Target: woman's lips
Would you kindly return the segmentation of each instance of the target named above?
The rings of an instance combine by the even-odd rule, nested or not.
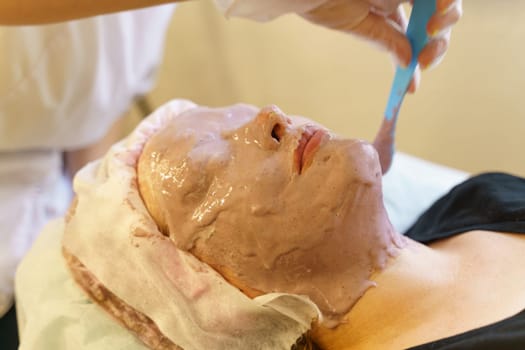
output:
[[[327,133],[325,130],[319,129],[313,126],[307,126],[303,132],[299,140],[299,144],[294,153],[294,162],[295,168],[299,174],[305,171],[312,163],[315,152],[318,150],[322,140]]]

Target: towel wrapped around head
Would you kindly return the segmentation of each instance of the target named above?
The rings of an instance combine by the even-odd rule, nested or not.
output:
[[[129,137],[112,147],[104,158],[85,167],[77,174],[74,184],[76,198],[66,218],[62,252],[77,283],[100,305],[152,349],[290,349],[310,327],[312,321],[320,316],[318,308],[306,296],[278,293],[267,294],[251,299],[226,281],[214,270],[190,254],[177,248],[170,239],[161,233],[142,201],[137,184],[136,165],[144,144],[154,133],[179,114],[197,106],[189,101],[175,100],[163,106],[141,123]]]

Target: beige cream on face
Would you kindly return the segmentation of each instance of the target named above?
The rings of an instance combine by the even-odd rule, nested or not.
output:
[[[382,204],[381,171],[374,148],[363,141],[340,139],[318,126],[301,124],[299,119],[286,117],[275,106],[259,110],[246,104],[220,109],[196,108],[180,115],[172,123],[150,139],[143,151],[138,167],[139,188],[148,209],[158,224],[179,248],[190,251],[203,261],[211,265],[235,284],[264,292],[284,292],[308,295],[321,309],[328,325],[335,325],[373,282],[369,280],[372,272],[382,267],[401,243],[389,222]]]

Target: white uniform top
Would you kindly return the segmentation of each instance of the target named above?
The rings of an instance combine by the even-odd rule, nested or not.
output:
[[[166,30],[173,11],[173,5],[168,5],[51,25],[19,27],[0,27],[0,135],[0,244],[0,318],[12,303],[14,271],[18,262],[30,246],[43,225],[51,218],[62,215],[69,202],[68,182],[62,176],[61,151],[94,143],[105,134],[114,121],[129,107],[133,97],[148,91],[152,84],[156,68],[162,57]]]
[[[169,5],[52,25],[0,28],[0,119],[0,152],[33,149],[70,149],[94,143],[106,133],[110,125],[127,110],[133,97],[146,92],[150,89],[156,68],[162,56],[166,29],[172,13],[173,5]]]

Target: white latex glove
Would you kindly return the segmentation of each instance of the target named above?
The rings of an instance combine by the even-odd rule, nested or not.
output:
[[[378,45],[392,54],[396,62],[404,66],[408,65],[411,60],[412,54],[410,44],[405,34],[407,25],[407,18],[401,4],[409,0],[327,0],[320,5],[301,14],[305,18],[314,23],[333,29],[350,33]],[[462,0],[437,0],[437,11],[431,18],[427,26],[427,31],[431,38],[429,42],[421,52],[418,58],[419,65],[423,69],[434,66],[440,62],[446,52],[450,40],[451,26],[459,20],[462,14]],[[419,70],[417,70],[408,92],[414,92],[417,88],[419,81]]]

